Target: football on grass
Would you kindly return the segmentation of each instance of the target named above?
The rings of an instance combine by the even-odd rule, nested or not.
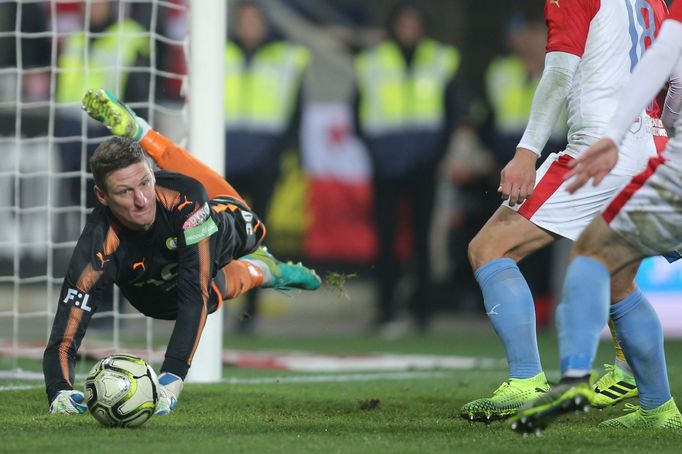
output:
[[[114,354],[97,362],[90,371],[85,381],[85,395],[89,413],[102,424],[109,427],[137,427],[142,425],[153,415],[158,399],[158,380],[156,374],[146,361],[136,356],[128,354]]]

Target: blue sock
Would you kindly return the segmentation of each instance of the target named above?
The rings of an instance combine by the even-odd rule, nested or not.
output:
[[[610,313],[617,336],[627,360],[635,375],[640,395],[640,404],[643,409],[653,409],[667,402],[671,397],[666,366],[662,328],[658,317],[652,306],[640,290],[635,291],[619,302],[611,306]]]
[[[535,312],[533,298],[527,283],[514,260],[507,258],[501,258],[493,260],[481,267],[475,272],[475,276],[482,290],[486,311],[494,328],[504,345],[510,370],[510,378],[516,378],[523,379],[532,377],[542,372],[537,344]]]
[[[578,256],[569,265],[565,279],[562,300],[556,311],[557,326],[558,330],[562,376],[578,376],[590,373],[598,345],[600,331],[607,324],[610,298],[610,276],[607,268],[601,261],[588,257]]]

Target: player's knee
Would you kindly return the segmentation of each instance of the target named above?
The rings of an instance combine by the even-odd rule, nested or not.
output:
[[[625,299],[629,295],[636,289],[636,285],[632,279],[624,279],[612,278],[611,283],[611,303],[614,304]]]
[[[468,244],[468,255],[469,261],[473,270],[476,270],[492,259],[490,247],[488,242],[484,237],[480,231]]]

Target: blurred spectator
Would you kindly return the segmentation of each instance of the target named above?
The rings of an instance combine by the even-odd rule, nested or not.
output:
[[[237,4],[234,14],[234,35],[229,38],[226,53],[225,104],[226,126],[226,177],[247,200],[254,211],[264,220],[279,171],[281,155],[287,147],[295,145],[298,139],[302,107],[302,84],[304,72],[309,63],[310,57],[307,49],[274,36],[262,6],[254,1],[242,1]],[[241,320],[240,330],[248,331],[252,328],[257,309],[258,295],[256,291],[248,293],[245,313],[249,315]]]
[[[546,26],[541,17],[527,17],[519,13],[512,16],[508,22],[506,33],[506,46],[510,52],[493,58],[486,71],[485,78],[486,95],[490,108],[489,128],[486,132],[488,142],[501,167],[513,158],[517,146],[524,132],[530,114],[533,97],[544,67],[546,35]],[[551,275],[551,248],[546,248],[526,258],[521,265],[535,298],[538,327],[546,326],[551,313],[551,280],[546,277]],[[544,152],[549,153],[564,149],[566,142],[566,118],[563,114],[557,124]],[[493,213],[489,212],[478,227]],[[495,193],[493,185],[490,185],[491,193]]]
[[[376,265],[378,292],[376,322],[381,333],[390,336],[398,334],[406,327],[396,319],[395,290],[401,274],[401,263],[396,254],[395,243],[402,198],[407,198],[411,202],[409,214],[413,243],[415,289],[409,300],[410,309],[419,330],[427,329],[431,315],[431,275],[429,251],[429,237],[433,208],[437,165],[446,151],[452,131],[456,123],[455,76],[459,63],[458,50],[427,38],[427,20],[425,12],[419,2],[399,2],[391,12],[387,26],[388,38],[376,46],[359,54],[356,60],[358,90],[354,110],[356,127],[359,135],[366,145],[373,167],[374,212],[378,238],[378,253]]]
[[[47,27],[44,7],[39,3],[24,3],[18,9],[18,2],[0,2],[0,32],[4,33],[18,30],[25,35],[18,42],[14,36],[0,36],[0,68],[16,68],[17,73],[9,72],[0,72],[0,100],[15,99],[17,75],[22,72],[22,101],[46,100],[49,90],[50,48],[50,42],[47,36],[40,34],[47,31]],[[21,25],[17,28],[17,17],[21,17]]]
[[[81,4],[86,31],[72,33],[64,41],[63,48],[58,60],[58,69],[56,99],[59,107],[55,135],[59,137],[80,136],[83,130],[83,118],[80,112],[80,102],[85,91],[90,88],[105,88],[118,95],[128,103],[133,103],[147,100],[149,92],[149,37],[143,27],[131,19],[119,16],[123,11],[117,0],[110,2],[90,2]],[[65,142],[61,147],[63,169],[68,171],[79,170],[81,166],[81,140]],[[98,125],[92,127],[86,136],[95,137],[105,135],[107,131]],[[138,108],[141,116],[147,114]]]
[[[486,96],[490,109],[490,122],[491,130],[487,131],[489,143],[501,166],[505,165],[514,155],[516,147],[525,129],[530,113],[533,97],[544,67],[546,35],[546,26],[541,18],[526,17],[516,13],[507,23],[506,46],[509,52],[493,58],[485,73],[485,84]],[[551,152],[561,149],[565,145],[566,137],[565,116],[561,116],[547,146]]]

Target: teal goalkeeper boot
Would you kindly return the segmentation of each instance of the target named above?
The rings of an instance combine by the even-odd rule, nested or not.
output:
[[[268,252],[267,248],[261,246],[257,250],[250,254],[241,258],[251,262],[262,263],[268,269],[271,275],[271,279],[264,279],[263,287],[284,290],[294,289],[315,290],[319,288],[321,284],[321,280],[314,270],[306,267],[300,263],[296,264],[289,262],[284,263],[276,259],[273,255]]]

